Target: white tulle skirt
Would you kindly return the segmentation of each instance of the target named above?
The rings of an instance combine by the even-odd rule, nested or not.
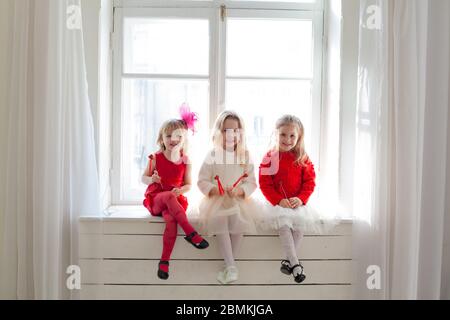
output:
[[[307,233],[320,234],[325,233],[325,226],[316,210],[308,206],[299,207],[295,209],[287,208],[283,208],[279,206],[273,206],[270,204],[266,204],[264,211],[265,215],[257,219],[257,224],[260,229],[265,230],[272,230],[277,231],[284,227],[288,227],[293,230],[298,230]]]
[[[202,199],[199,205],[197,214],[200,228],[199,229],[204,235],[211,236],[221,234],[256,234],[257,232],[255,218],[253,212],[256,205],[253,199],[232,199],[227,196],[220,197],[206,198]]]
[[[285,208],[278,206],[274,206],[265,199],[258,197],[252,206],[253,210],[251,211],[258,230],[263,231],[274,231],[276,232],[283,227],[287,227],[293,230],[296,230],[311,234],[325,234],[327,233],[336,226],[336,221],[322,218],[318,211],[309,205],[302,206],[295,209]]]

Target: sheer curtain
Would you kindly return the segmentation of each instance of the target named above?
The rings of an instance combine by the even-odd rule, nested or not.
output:
[[[354,221],[355,298],[396,299],[449,299],[449,260],[449,183],[450,167],[449,114],[450,34],[450,2],[446,0],[363,0],[361,4],[357,137],[355,163],[355,186]]]
[[[6,118],[1,138],[2,150],[6,151],[0,164],[0,171],[5,182],[1,190],[2,245],[0,267],[0,293],[2,298],[21,299],[64,299],[73,296],[66,286],[67,268],[77,263],[77,219],[82,214],[100,215],[96,161],[92,118],[88,98],[81,25],[81,12],[79,0],[8,0],[5,8],[9,17],[6,49],[7,69],[6,80],[9,84],[6,91],[6,104],[1,106]]]

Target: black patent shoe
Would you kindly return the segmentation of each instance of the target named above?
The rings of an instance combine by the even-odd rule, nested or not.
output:
[[[158,268],[158,274],[157,272],[158,277],[162,280],[167,280],[169,277],[169,273],[162,270],[160,269],[162,268]],[[169,265],[169,262],[167,261],[160,261],[159,264],[159,266],[164,265]]]
[[[197,232],[193,232],[188,236],[184,237],[185,240],[193,245],[195,248],[200,249],[205,249],[209,247],[209,243],[204,239],[199,243],[195,243],[191,240],[198,234]]]
[[[294,278],[295,282],[300,284],[301,283],[305,281],[306,277],[303,272],[304,270],[303,266],[300,264],[296,265],[291,268],[291,271],[292,275],[295,269],[295,268],[300,267],[301,269],[301,273],[294,276]]]
[[[284,274],[287,275],[291,275],[292,273],[290,265],[290,262],[287,260],[282,260],[281,263],[280,271]]]

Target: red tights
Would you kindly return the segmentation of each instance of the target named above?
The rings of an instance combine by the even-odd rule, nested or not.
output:
[[[156,195],[153,199],[152,210],[152,214],[156,216],[162,216],[164,218],[166,225],[163,237],[163,249],[161,259],[161,261],[169,261],[177,238],[177,227],[179,224],[187,236],[196,231],[188,221],[185,211],[178,201],[176,196],[173,192],[169,191],[167,192],[162,192]],[[201,236],[197,236],[192,239],[196,244],[202,240]]]

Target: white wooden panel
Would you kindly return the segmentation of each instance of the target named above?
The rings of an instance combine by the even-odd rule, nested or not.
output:
[[[109,216],[101,217],[84,217],[80,218],[80,234],[87,233],[124,234],[162,234],[164,227],[164,222],[162,218],[151,216],[146,209],[141,206],[129,206],[125,207],[111,207],[110,211],[113,213]],[[351,235],[352,227],[351,221],[343,221],[337,225],[334,229],[329,232],[328,235]],[[189,216],[190,222],[196,227],[198,227],[196,216]],[[262,232],[261,235],[272,234],[274,232]],[[180,234],[183,232],[179,229]]]
[[[81,292],[82,299],[103,299],[166,300],[275,300],[338,300],[351,299],[352,295],[351,286],[343,285],[338,286],[332,285],[297,285],[275,286],[199,286],[144,286],[116,285],[112,286],[94,285],[83,285]]]
[[[308,281],[301,285],[294,284],[292,277],[281,274],[279,270],[279,259],[283,256],[279,239],[275,233],[265,232],[257,236],[246,236],[237,261],[240,272],[240,281],[230,286],[220,286],[216,280],[217,273],[223,266],[222,258],[217,248],[215,238],[207,238],[211,245],[207,250],[197,250],[184,240],[181,231],[172,257],[169,281],[161,281],[155,276],[162,246],[162,235],[165,225],[162,219],[149,216],[141,207],[129,212],[118,212],[109,217],[100,218],[88,217],[80,219],[80,262],[83,284],[81,293],[82,299],[169,299],[182,300],[191,299],[244,300],[255,299],[259,300],[270,299],[351,299],[351,241],[352,223],[341,223],[326,235],[306,235],[299,252],[299,257],[303,262]],[[194,225],[197,226],[195,219],[191,219]],[[104,282],[110,285],[99,285]]]
[[[80,236],[80,258],[105,258],[128,259],[159,259],[162,247],[162,237],[149,235],[101,235],[85,234]],[[351,259],[351,238],[346,236],[332,236],[318,237],[313,236],[309,237],[305,237],[299,251],[299,259]],[[248,260],[268,260],[279,259],[282,255],[280,240],[277,236],[247,236],[243,241],[240,253],[235,257]],[[184,240],[182,236],[179,236],[172,255],[172,259],[222,259],[216,244],[215,238],[209,238],[210,246],[207,250],[198,250]]]
[[[80,221],[79,226],[79,234],[103,234],[103,232],[104,222],[100,221]]]
[[[164,231],[165,225],[162,220],[158,222],[154,221],[150,222],[146,221],[136,222],[119,222],[107,221],[103,222],[103,229],[102,229],[105,234],[137,234],[158,235],[162,235]],[[351,235],[352,225],[350,224],[339,224],[334,229],[327,233],[327,235]],[[259,235],[275,235],[275,232],[262,231]],[[196,222],[191,222],[196,229],[198,226]],[[180,227],[179,230],[179,234],[183,233]],[[311,233],[306,235],[312,235]]]
[[[82,282],[90,284],[154,284],[163,285],[172,284],[176,285],[183,284],[218,284],[216,279],[218,271],[223,269],[223,261],[171,261],[169,281],[162,281],[157,277],[158,261],[146,260],[82,260],[80,265],[82,272]],[[280,284],[294,284],[293,277],[282,274],[279,270],[280,266],[280,261],[238,261],[237,266],[239,270],[239,280],[234,284],[257,284],[261,285]],[[352,275],[351,268],[351,261],[303,261],[307,279],[303,284],[350,284]]]

